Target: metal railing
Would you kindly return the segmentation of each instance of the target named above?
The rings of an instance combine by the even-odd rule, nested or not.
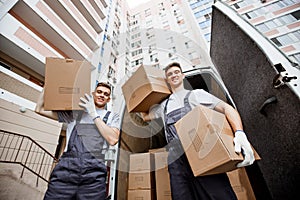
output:
[[[40,145],[32,139],[30,137],[2,130],[0,130],[0,162],[5,163],[10,163],[19,164],[23,167],[20,178],[23,178],[25,168],[37,176],[36,187],[38,184],[39,178],[47,182],[53,166],[58,162],[58,159],[56,158]]]

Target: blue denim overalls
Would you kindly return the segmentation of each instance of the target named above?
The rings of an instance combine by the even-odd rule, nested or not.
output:
[[[171,190],[172,196],[172,200],[202,200],[210,200],[214,199],[221,200],[237,200],[236,196],[231,186],[228,178],[225,173],[221,174],[205,176],[201,176],[195,177],[194,176],[185,153],[181,144],[178,137],[174,124],[179,120],[192,109],[189,103],[189,98],[191,91],[189,91],[186,95],[184,99],[184,107],[174,110],[167,114],[167,106],[169,99],[167,100],[164,111],[165,125],[165,133],[168,144],[168,149],[169,153],[168,158],[168,169],[170,174]]]
[[[48,188],[44,198],[46,200],[53,199],[57,200],[60,199],[69,200],[73,199],[84,200],[104,200],[106,197],[106,181],[107,171],[104,160],[103,148],[108,147],[106,141],[99,132],[95,124],[80,124],[81,115],[77,117],[75,126],[72,131],[69,141],[67,151],[63,153],[58,163],[51,174],[50,181]],[[110,113],[108,110],[103,120],[106,123]]]

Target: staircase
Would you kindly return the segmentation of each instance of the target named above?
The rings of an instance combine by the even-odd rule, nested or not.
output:
[[[57,159],[35,141],[30,138],[30,137],[2,130],[0,130],[0,163],[8,163],[17,164],[22,166],[22,170],[20,176],[21,179],[24,174],[25,168],[36,176],[36,185],[37,187],[40,179],[47,182],[52,169],[58,161]]]

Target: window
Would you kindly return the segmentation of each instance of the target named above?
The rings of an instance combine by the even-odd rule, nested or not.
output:
[[[299,31],[295,31],[281,36],[275,37],[277,38],[272,38],[271,41],[273,41],[276,45],[280,47],[283,46],[289,45],[294,43],[300,41],[300,30],[297,30]]]
[[[145,16],[147,16],[151,15],[151,11],[150,8],[146,10],[145,11]]]
[[[115,76],[115,71],[110,65],[109,68],[107,76],[109,78],[114,78]]]
[[[172,36],[168,38],[167,37],[167,42],[170,44],[172,44],[174,41]]]
[[[300,18],[300,10],[296,11],[290,14],[296,19],[299,20]]]
[[[138,41],[131,43],[131,47],[133,48],[137,48],[141,47],[141,40],[138,40]]]
[[[209,41],[210,43],[211,37],[211,33],[208,33],[204,35],[204,36],[208,43]]]
[[[263,23],[261,24],[256,25],[256,27],[259,31],[263,33],[268,31],[270,29]]]
[[[140,37],[140,33],[137,33],[133,35],[132,34],[131,39],[135,39],[139,37]]]
[[[142,49],[138,49],[138,50],[132,52],[132,57],[133,57],[142,53]]]
[[[171,49],[172,52],[175,53],[176,53],[176,47],[173,46]]]
[[[282,45],[276,38],[272,38],[271,41],[272,41],[278,46],[282,46]]]
[[[139,65],[143,63],[143,58],[139,59],[138,59],[132,62],[131,61],[131,66],[134,67]]]
[[[300,53],[298,53],[288,56],[295,62],[299,64],[300,64]]]
[[[98,65],[98,72],[101,72],[102,65],[101,61]]]

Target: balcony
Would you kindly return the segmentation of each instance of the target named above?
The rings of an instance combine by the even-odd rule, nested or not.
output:
[[[102,20],[100,16],[98,14],[94,9],[92,5],[90,4],[88,0],[71,0],[72,2],[81,13],[91,25],[97,33],[101,33],[103,30],[101,26],[101,22]]]
[[[13,8],[10,12],[16,19],[20,21],[32,30],[36,34],[54,48],[65,57],[82,60],[90,55],[91,51],[83,41],[73,32],[70,29],[60,18],[41,1],[19,1]]]
[[[91,50],[95,49],[98,47],[97,40],[98,34],[88,22],[76,8],[70,1],[61,0],[59,1],[48,0],[44,0],[47,4],[64,22],[71,28],[73,32],[77,34],[83,41]]]

